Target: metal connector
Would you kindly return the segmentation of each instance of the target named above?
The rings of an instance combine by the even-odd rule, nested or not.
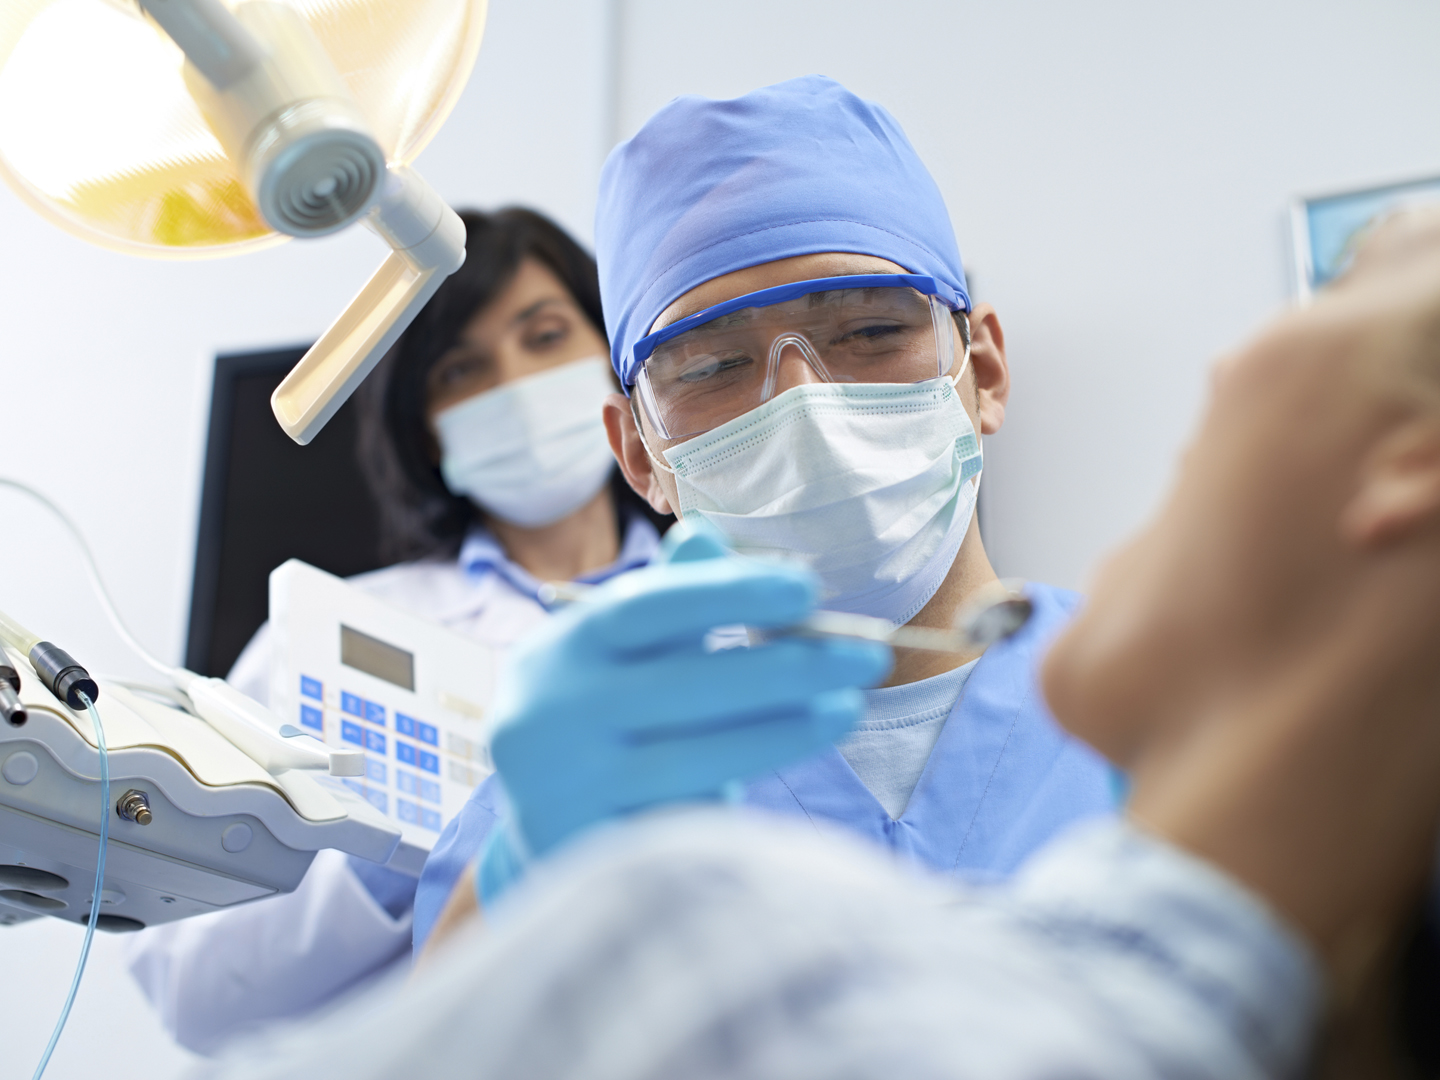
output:
[[[28,713],[18,697],[18,692],[21,686],[19,673],[5,658],[3,652],[0,652],[0,715],[10,726],[17,727],[23,726],[28,718]]]
[[[98,687],[87,671],[66,652],[48,641],[39,641],[29,650],[29,658],[41,681],[56,697],[73,710],[80,711],[86,708],[85,698],[94,703],[99,697]]]
[[[136,789],[130,789],[123,794],[116,805],[116,812],[123,820],[132,821],[143,826],[150,824],[153,819],[153,815],[149,805],[147,792]]]

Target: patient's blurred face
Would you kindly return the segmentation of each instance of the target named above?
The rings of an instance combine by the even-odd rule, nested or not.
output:
[[[1415,387],[1417,327],[1431,330],[1440,293],[1440,217],[1384,227],[1362,250],[1353,271],[1309,309],[1286,316],[1244,349],[1215,365],[1208,411],[1183,461],[1171,496],[1154,522],[1103,566],[1094,583],[1091,602],[1055,645],[1043,671],[1046,694],[1062,723],[1124,767],[1142,741],[1205,701],[1216,705],[1315,635],[1339,601],[1336,587],[1361,556],[1341,537],[1341,512],[1355,491],[1366,449],[1408,409],[1406,389]]]

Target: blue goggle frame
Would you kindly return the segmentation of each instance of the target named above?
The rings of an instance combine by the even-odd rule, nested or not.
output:
[[[969,299],[944,282],[932,276],[907,274],[866,274],[815,279],[790,283],[746,294],[699,311],[635,342],[626,363],[627,372],[637,372],[658,346],[695,328],[730,313],[748,308],[764,307],[812,293],[832,290],[883,287],[909,287],[924,295],[937,297],[953,311],[963,310],[969,313],[971,308]],[[626,383],[627,394],[634,383],[632,379]]]

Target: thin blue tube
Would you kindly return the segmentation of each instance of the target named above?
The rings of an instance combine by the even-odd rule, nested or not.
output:
[[[100,908],[108,841],[110,808],[110,779],[107,746],[101,721],[93,702],[81,691],[80,696],[85,705],[95,730],[99,752],[102,796],[102,810],[100,826],[99,854],[90,915],[76,970],[64,1005],[48,1044],[31,1080],[41,1080],[68,1019],[87,963]]]

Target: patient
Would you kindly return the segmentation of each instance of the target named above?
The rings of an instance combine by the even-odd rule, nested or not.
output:
[[[1050,843],[1007,888],[964,892],[893,865],[879,852],[799,824],[714,808],[654,812],[595,829],[536,866],[486,919],[445,940],[445,956],[408,986],[374,994],[309,1031],[217,1067],[219,1076],[646,1077],[1285,1077],[1304,1070],[1327,1005],[1350,1002],[1372,979],[1426,886],[1440,808],[1440,217],[1393,220],[1368,241],[1351,273],[1309,310],[1289,315],[1216,369],[1212,402],[1169,500],[1153,524],[1103,568],[1089,606],[1056,644],[1045,667],[1045,692],[1058,718],[1132,774],[1129,821],[1086,824]]]

